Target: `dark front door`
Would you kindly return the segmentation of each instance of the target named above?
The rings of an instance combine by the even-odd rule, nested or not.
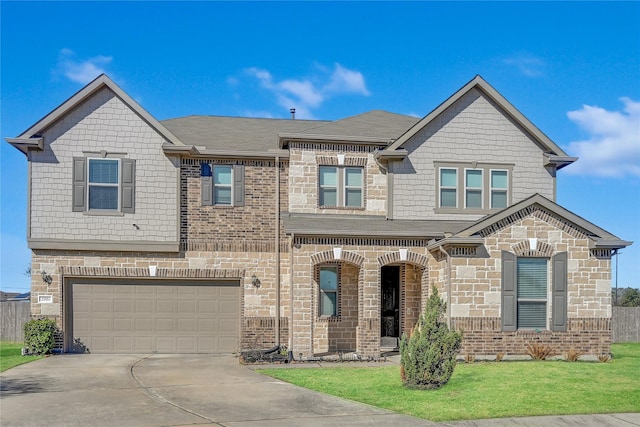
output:
[[[400,266],[386,266],[381,268],[381,337],[400,337]]]

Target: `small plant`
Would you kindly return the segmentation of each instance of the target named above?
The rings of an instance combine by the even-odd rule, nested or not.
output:
[[[25,342],[24,353],[28,355],[42,355],[51,353],[52,350],[55,344],[55,335],[58,327],[53,319],[35,319],[31,320],[24,325],[24,330]]]
[[[528,343],[526,347],[526,352],[532,359],[537,360],[544,360],[548,357],[552,356],[554,354],[554,350],[550,345],[538,343],[534,343],[532,344]]]
[[[476,359],[475,355],[471,354],[466,354],[465,357],[465,362],[468,363],[474,363]]]
[[[567,361],[571,362],[575,362],[579,360],[580,356],[584,355],[583,354],[582,352],[578,350],[573,347],[572,347],[565,353],[564,354],[564,359]]]
[[[437,289],[433,285],[431,294],[427,302],[426,307],[412,331],[410,336],[403,334],[400,343],[401,367],[401,378],[404,386],[408,388],[421,389],[438,389],[449,381],[456,364],[456,357],[460,350],[462,338],[462,333],[450,330],[443,318],[446,308],[446,304],[438,295]]]
[[[501,362],[505,355],[505,352],[498,352],[496,355],[496,362]]]
[[[603,354],[598,356],[598,360],[603,363],[609,362],[610,360],[610,356],[607,354]]]

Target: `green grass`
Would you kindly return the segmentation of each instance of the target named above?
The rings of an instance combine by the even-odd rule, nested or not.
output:
[[[39,359],[40,359],[44,356],[22,356],[21,353],[22,343],[8,342],[2,341],[4,342],[0,342],[0,372],[3,372],[13,367]]]
[[[611,345],[614,359],[608,363],[592,362],[537,361],[513,362],[480,362],[469,364],[458,364],[449,383],[438,390],[411,390],[403,387],[400,378],[399,367],[357,367],[353,366],[306,369],[272,369],[258,370],[263,374],[310,389],[425,419],[436,421],[551,415],[640,412],[640,343]]]

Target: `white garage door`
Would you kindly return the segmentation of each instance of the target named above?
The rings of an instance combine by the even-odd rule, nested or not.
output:
[[[151,281],[137,283],[92,281],[91,283],[75,283],[71,285],[72,316],[71,327],[76,347],[85,347],[90,353],[227,353],[237,351],[240,332],[240,288],[238,282],[175,282],[159,283]]]

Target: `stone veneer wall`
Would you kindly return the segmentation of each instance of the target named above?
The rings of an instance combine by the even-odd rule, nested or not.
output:
[[[464,331],[463,353],[478,355],[494,355],[498,352],[514,355],[526,354],[525,345],[530,342],[540,342],[550,344],[559,355],[572,347],[590,355],[609,354],[611,341],[611,312],[610,255],[592,252],[589,247],[589,239],[583,231],[539,207],[531,207],[506,219],[503,223],[483,233],[487,255],[468,256],[460,255],[451,257],[451,312],[453,324]],[[531,331],[501,332],[501,254],[503,250],[522,256],[536,256],[549,258],[559,252],[568,252],[567,280],[568,286],[567,300],[568,332],[542,331],[538,333]],[[432,261],[433,276],[446,301],[448,296],[446,287],[448,270],[445,257]],[[537,238],[537,251],[529,250],[529,238]],[[549,320],[551,317],[551,302],[547,306]],[[548,277],[552,278],[552,266],[550,262]],[[547,301],[552,301],[550,292]]]
[[[364,215],[386,215],[387,184],[387,177],[377,164],[373,156],[376,147],[361,145],[327,144],[311,143],[307,144],[294,143],[290,145],[289,172],[289,200],[288,211],[298,213],[314,213]],[[318,205],[318,165],[338,165],[338,153],[345,156],[345,165],[364,166],[363,198],[364,208],[328,208],[320,209]]]
[[[410,264],[425,268],[427,263],[426,241],[418,239],[296,238],[291,254],[293,258],[292,274],[295,279],[293,287],[293,350],[296,355],[302,353],[305,357],[324,352],[339,350],[337,346],[352,344],[352,330],[355,325],[355,348],[350,348],[364,356],[377,357],[380,353],[380,268],[385,265]],[[357,284],[358,315],[356,323],[347,322],[340,326],[336,319],[326,320],[318,317],[317,294],[317,282],[315,278],[315,265],[339,262],[343,269],[343,277],[349,297],[348,305],[352,307],[351,298],[355,299],[352,289]],[[411,278],[411,285],[406,287],[405,301],[400,304],[414,317],[423,303],[417,302],[418,294],[422,297],[428,284],[428,274],[421,268],[415,268],[416,276]],[[399,248],[408,248],[407,258],[403,261],[399,254]],[[334,329],[334,339],[330,340],[331,322],[337,322]],[[340,248],[340,259],[336,258],[334,248]],[[414,326],[406,323],[402,326],[409,328]]]

